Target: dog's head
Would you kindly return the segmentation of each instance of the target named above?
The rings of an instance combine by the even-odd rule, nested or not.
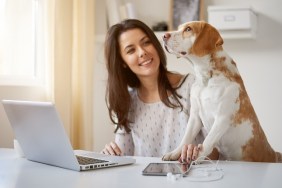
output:
[[[167,51],[176,55],[179,57],[188,57],[189,55],[193,55],[201,57],[205,55],[213,53],[214,51],[222,49],[223,40],[218,31],[214,27],[207,23],[202,21],[195,21],[189,22],[183,24],[179,26],[177,31],[165,33],[163,37],[164,46]]]

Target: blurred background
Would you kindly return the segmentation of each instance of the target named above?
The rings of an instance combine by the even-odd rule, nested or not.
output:
[[[177,3],[182,3],[189,8],[191,4],[178,0],[87,0],[52,0],[48,1],[40,0],[27,0],[23,3],[19,0],[0,0],[0,23],[6,23],[0,25],[0,99],[13,99],[51,101],[55,103],[62,118],[66,130],[74,147],[99,151],[109,142],[114,139],[113,126],[110,122],[105,101],[105,91],[107,75],[104,62],[103,45],[107,30],[110,25],[126,17],[133,17],[141,20],[151,27],[159,38],[164,34],[165,30],[172,29],[172,24],[185,16],[185,10],[177,8]],[[282,62],[281,58],[282,50],[282,39],[281,35],[282,27],[282,1],[278,0],[202,0],[191,3],[200,3],[195,12],[200,20],[211,21],[219,28],[224,40],[224,48],[235,61],[243,79],[248,93],[261,124],[271,145],[276,150],[282,151],[282,147],[280,135],[282,131],[282,87],[280,83],[282,79]],[[0,147],[13,147],[13,141],[14,137],[2,105],[0,105]],[[168,54],[168,69],[185,74],[192,71],[189,63],[172,55]],[[230,26],[229,22],[234,19],[234,14],[238,23]],[[223,14],[225,21],[221,22],[219,18]],[[19,19],[20,13],[28,16]],[[209,17],[212,13],[220,13],[220,15],[213,14],[213,18]],[[27,24],[22,24],[25,20],[29,20]],[[6,32],[7,28],[14,32]],[[173,17],[176,13],[179,17]],[[25,74],[21,73],[26,69]],[[14,15],[15,11],[19,15]]]

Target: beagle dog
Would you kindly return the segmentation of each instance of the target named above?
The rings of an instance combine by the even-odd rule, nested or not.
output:
[[[174,54],[179,57],[183,57],[192,63],[195,74],[195,81],[191,88],[191,105],[190,116],[185,134],[179,146],[171,152],[164,155],[162,160],[176,160],[180,157],[182,148],[184,144],[190,144],[202,128],[206,129],[207,135],[203,143],[198,157],[204,157],[209,155],[216,146],[220,153],[226,160],[236,160],[262,162],[282,162],[282,154],[274,151],[268,142],[247,93],[242,79],[234,62],[223,49],[223,40],[218,32],[214,27],[207,23],[202,21],[196,21],[190,22],[180,25],[177,31],[165,33],[163,37],[164,46],[167,51]]]

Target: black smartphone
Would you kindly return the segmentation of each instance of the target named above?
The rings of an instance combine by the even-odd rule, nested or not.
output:
[[[185,175],[190,166],[188,164],[174,163],[150,163],[142,172],[143,175],[160,176],[165,176],[169,173],[176,174],[180,174]]]

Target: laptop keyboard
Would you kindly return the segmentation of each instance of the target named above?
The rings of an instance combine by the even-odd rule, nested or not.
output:
[[[79,163],[81,165],[95,164],[100,163],[109,162],[109,161],[98,159],[91,158],[80,156],[76,156]]]

